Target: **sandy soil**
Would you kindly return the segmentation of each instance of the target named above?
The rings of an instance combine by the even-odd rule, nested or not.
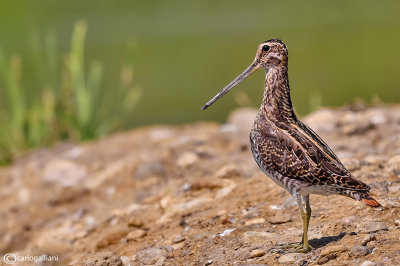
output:
[[[41,262],[40,265],[246,265],[262,264],[269,265],[283,264],[306,265],[399,265],[400,258],[400,106],[380,106],[367,108],[362,105],[355,105],[337,110],[322,109],[302,119],[322,136],[357,178],[370,185],[374,196],[385,208],[379,210],[369,208],[354,200],[339,196],[311,196],[312,215],[310,226],[309,238],[314,250],[307,254],[284,254],[273,248],[279,245],[301,241],[302,221],[297,207],[287,192],[276,185],[257,168],[249,149],[248,132],[256,111],[249,109],[235,110],[226,124],[198,123],[181,126],[153,126],[111,136],[98,141],[82,144],[61,144],[49,149],[34,151],[21,157],[10,167],[0,169],[0,197],[1,201],[0,254],[13,253],[21,260],[21,256],[58,255],[56,262]],[[19,262],[13,265],[31,265],[31,262]]]

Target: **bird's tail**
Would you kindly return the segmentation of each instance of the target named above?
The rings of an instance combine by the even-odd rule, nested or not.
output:
[[[367,194],[363,194],[361,200],[361,202],[370,207],[381,207],[382,205],[374,199]]]
[[[361,202],[367,206],[372,207],[381,207],[382,205],[370,196],[368,192],[362,192],[356,191],[358,192],[353,192],[351,196],[357,200],[361,201]]]

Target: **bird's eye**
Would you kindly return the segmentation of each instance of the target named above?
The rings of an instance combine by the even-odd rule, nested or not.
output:
[[[265,44],[262,48],[263,51],[268,51],[270,48],[270,46],[266,45]]]

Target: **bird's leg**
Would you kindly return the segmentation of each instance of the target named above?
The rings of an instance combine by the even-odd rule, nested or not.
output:
[[[303,204],[299,205],[303,222],[303,235],[301,245],[299,248],[297,248],[299,252],[307,252],[311,250],[312,248],[308,241],[308,228],[311,215],[311,210],[309,202],[309,197],[308,195],[306,196],[302,196],[302,203],[304,203],[304,206]],[[305,204],[305,209],[304,207]]]
[[[311,215],[311,210],[309,202],[309,196],[303,196],[299,194],[293,195],[295,199],[299,206],[303,222],[303,234],[301,243],[297,243],[279,246],[275,249],[285,249],[285,253],[305,253],[309,252],[312,248],[310,244],[308,242],[308,227]]]

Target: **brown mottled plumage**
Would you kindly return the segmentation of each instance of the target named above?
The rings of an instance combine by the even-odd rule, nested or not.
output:
[[[380,207],[379,203],[369,196],[370,187],[358,180],[348,171],[329,147],[314,131],[300,121],[294,112],[290,96],[290,91],[288,75],[288,51],[286,46],[280,39],[271,39],[261,44],[258,48],[254,62],[240,75],[229,84],[202,108],[204,110],[235,86],[258,69],[262,68],[266,69],[266,79],[263,100],[250,134],[251,148],[254,158],[262,171],[269,176],[279,185],[287,189],[299,205],[303,220],[304,230],[302,243],[297,247],[296,251],[308,252],[311,248],[307,239],[308,224],[311,214],[309,199],[309,194],[320,194],[324,195],[335,194],[347,196],[358,200],[371,207]]]

